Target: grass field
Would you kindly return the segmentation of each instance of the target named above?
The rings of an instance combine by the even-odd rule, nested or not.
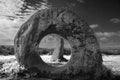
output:
[[[15,56],[12,54],[13,55],[9,55],[5,53],[4,54],[6,55],[0,55],[0,80],[7,80],[7,78],[11,78],[7,76],[9,75],[5,75],[8,74],[13,74],[13,72],[19,72],[19,65],[16,60]],[[114,49],[109,50],[111,49],[107,49],[105,50],[101,50],[101,52],[103,55],[102,54],[103,61],[103,65],[104,65],[108,68],[115,74],[120,75],[120,52],[119,52],[120,50],[116,49],[118,50]],[[49,55],[41,55],[41,57],[44,62],[49,64],[53,66],[53,65],[58,67],[59,66],[65,65],[67,63],[65,62],[61,62],[63,63],[57,62],[51,62],[51,56]],[[70,56],[68,55],[64,55],[65,58],[69,60],[70,58]],[[50,79],[37,79],[40,80],[52,80]],[[29,79],[32,80],[38,80],[36,79]],[[6,50],[5,47],[4,49]],[[7,50],[6,52],[8,52]],[[5,74],[3,74],[4,72]]]
[[[113,71],[120,71],[120,55],[112,55],[106,56],[108,55],[103,55],[103,64],[109,68]],[[1,64],[10,63],[16,61],[16,60],[15,56],[9,55],[11,56],[0,56],[0,62]],[[51,56],[49,55],[42,55],[41,58],[42,58],[44,62],[48,63],[52,63],[50,60]],[[69,60],[70,58],[70,56],[64,56],[65,58]],[[0,68],[2,68],[2,65],[0,65]],[[53,63],[54,63],[54,62],[53,61]],[[8,67],[8,66],[7,65],[7,67]]]

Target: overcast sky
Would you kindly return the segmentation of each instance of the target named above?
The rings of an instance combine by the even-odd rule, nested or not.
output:
[[[43,8],[45,8],[45,4],[42,2],[44,2],[47,4],[59,7],[67,6],[74,10],[78,14],[84,19],[87,21],[90,26],[95,32],[99,42],[102,47],[120,47],[120,1],[118,0],[0,0],[0,44],[3,45],[3,44],[6,45],[13,44],[13,41],[16,34],[21,24],[23,24],[29,17],[32,14],[37,10]],[[41,3],[42,5],[42,6],[40,5]]]

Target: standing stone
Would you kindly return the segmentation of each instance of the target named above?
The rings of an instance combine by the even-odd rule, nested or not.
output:
[[[67,61],[68,60],[63,57],[64,53],[64,39],[62,38],[56,38],[59,39],[57,44],[52,54],[51,61],[59,61],[59,62],[63,61]]]
[[[99,45],[99,44],[93,31],[85,21],[78,15],[72,11],[67,9],[62,8],[53,8],[49,9],[44,9],[37,12],[25,23],[22,25],[17,34],[14,41],[14,45],[15,53],[17,60],[21,66],[25,67],[25,68],[31,70],[29,71],[37,72],[40,77],[45,77],[58,80],[73,80],[76,78],[83,80],[94,80],[94,78],[99,78],[102,74],[104,72],[102,62],[102,56],[100,52]],[[39,52],[38,50],[39,44],[43,37],[49,34],[56,34],[61,36],[67,40],[70,44],[72,49],[71,52],[71,58],[66,65],[59,67],[54,67],[47,64],[42,60],[38,53]]]

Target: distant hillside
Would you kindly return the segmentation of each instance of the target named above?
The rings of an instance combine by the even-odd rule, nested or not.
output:
[[[14,46],[10,45],[0,45],[0,55],[14,55],[15,54],[14,51]],[[102,49],[100,50],[102,54],[109,55],[120,55],[120,49]],[[49,49],[47,48],[39,48],[39,53],[40,55],[47,54],[51,55],[54,49],[54,48]],[[71,53],[70,48],[65,48],[64,51],[65,53],[63,54],[68,55]]]
[[[15,54],[14,51],[14,46],[10,45],[0,45],[0,55],[14,55]],[[54,48],[49,49],[47,48],[39,48],[39,53],[40,55],[47,54],[51,55],[54,49]],[[71,52],[69,48],[65,48],[64,50],[65,54],[64,52],[65,55],[69,55]]]
[[[100,50],[102,54],[109,55],[120,55],[120,49],[102,49]]]
[[[14,47],[11,45],[0,45],[0,55],[13,55],[14,53]]]

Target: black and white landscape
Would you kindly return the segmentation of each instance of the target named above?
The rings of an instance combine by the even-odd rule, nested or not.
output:
[[[12,76],[16,77],[16,74],[21,71],[19,71],[20,66],[19,65],[16,59],[14,49],[14,39],[16,35],[22,24],[26,22],[31,16],[39,10],[41,10],[54,7],[56,8],[65,7],[72,10],[78,15],[82,18],[88,23],[90,28],[92,28],[99,43],[100,47],[100,51],[102,55],[103,62],[102,64],[106,66],[114,76],[114,80],[118,79],[119,80],[120,78],[120,9],[120,1],[118,0],[109,0],[111,1],[105,0],[0,0],[0,80],[9,80],[16,79]],[[43,61],[49,65],[59,67],[64,65],[68,63],[66,62],[52,62],[51,59],[52,53],[57,47],[59,43],[59,37],[57,37],[53,35],[49,35],[45,37],[44,38],[40,43],[39,50],[39,54]],[[71,47],[68,41],[64,39],[64,58],[68,60],[69,61],[71,57]],[[30,78],[30,75],[26,73],[21,73],[19,74],[27,79],[24,80],[37,80],[37,78]],[[41,80],[50,80],[52,79],[38,78]],[[21,80],[23,78],[21,78],[17,80]]]

